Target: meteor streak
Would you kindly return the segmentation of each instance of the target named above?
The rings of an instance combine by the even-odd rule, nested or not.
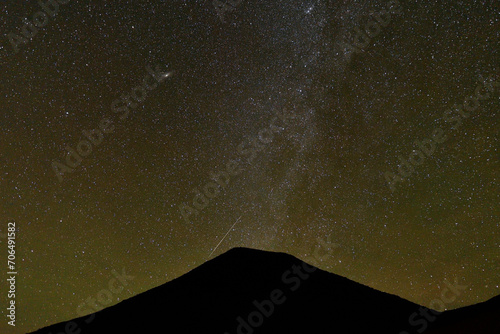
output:
[[[240,216],[228,231],[218,244],[215,248],[211,253],[209,256],[210,257],[215,251],[222,242],[226,237],[229,233],[239,220],[240,220],[241,216]]]

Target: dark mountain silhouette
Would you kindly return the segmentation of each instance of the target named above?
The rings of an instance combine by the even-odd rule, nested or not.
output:
[[[95,318],[84,317],[46,327],[35,332],[56,334],[67,333],[213,333],[221,334],[300,333],[356,333],[412,334],[421,332],[423,325],[413,326],[408,321],[413,312],[425,311],[428,315],[430,310],[396,296],[378,291],[340,276],[317,269],[288,254],[268,252],[243,248],[235,248],[176,279],[95,313]],[[442,313],[426,324],[428,334],[444,333],[499,334],[500,296],[484,303]]]
[[[444,312],[439,315],[434,327],[429,330],[424,332],[424,334],[448,334],[491,333],[500,334],[500,296],[497,296],[485,302],[454,310]]]

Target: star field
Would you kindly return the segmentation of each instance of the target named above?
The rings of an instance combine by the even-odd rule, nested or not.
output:
[[[500,5],[485,0],[442,4],[436,1],[403,1],[389,6],[390,1],[242,1],[220,19],[211,1],[120,1],[106,2],[69,1],[14,52],[8,33],[21,35],[22,20],[41,10],[37,2],[7,1],[0,5],[2,36],[0,44],[0,99],[4,110],[0,114],[0,232],[5,234],[8,218],[17,222],[17,327],[6,325],[5,306],[1,308],[0,332],[21,333],[79,316],[77,307],[106,287],[114,269],[135,277],[106,307],[171,280],[236,246],[290,253],[320,268],[426,306],[441,294],[445,279],[466,284],[468,289],[446,308],[451,309],[483,301],[499,294],[500,258],[498,108],[500,88],[490,82],[499,82]],[[413,173],[390,189],[384,174],[398,171],[399,156],[406,158],[439,126],[446,137]],[[58,175],[53,161],[67,165],[68,146],[76,151],[85,131],[98,130],[103,119],[110,123],[99,144],[71,170]],[[493,87],[479,107],[454,130],[442,114],[473,94],[478,84]],[[231,161],[239,170],[206,206],[192,204],[197,192],[212,180],[210,174],[224,172]],[[384,10],[394,10],[390,18],[363,47],[356,46],[356,36]],[[139,102],[134,91],[147,78],[154,86]],[[129,105],[126,118],[112,107],[117,99],[121,108]],[[197,214],[182,215],[181,204],[197,210]],[[313,255],[319,247],[325,256],[319,262]],[[0,301],[4,306],[7,300],[3,285]],[[6,239],[0,238],[3,255]],[[155,77],[146,68],[157,69]]]

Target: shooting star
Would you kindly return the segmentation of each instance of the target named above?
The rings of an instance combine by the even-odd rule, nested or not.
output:
[[[219,246],[226,237],[237,223],[240,220],[241,216],[240,216],[228,231],[218,244],[215,248],[211,253],[209,256],[210,259],[211,256]]]

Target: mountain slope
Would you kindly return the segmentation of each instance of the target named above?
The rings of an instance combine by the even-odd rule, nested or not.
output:
[[[441,313],[436,321],[436,325],[431,330],[424,332],[427,334],[452,334],[489,333],[496,334],[500,333],[500,296],[497,296],[485,302]]]
[[[387,334],[416,333],[418,328],[409,326],[409,315],[419,311],[420,306],[393,295],[387,294],[344,278],[307,265],[295,257],[282,253],[275,253],[243,248],[235,248],[176,279],[96,313],[95,318],[83,317],[74,320],[72,324],[60,323],[39,330],[33,333],[70,333],[80,328],[82,333],[121,333],[154,331],[184,333],[213,333],[224,334],[245,333],[383,333]],[[456,317],[465,318],[457,309],[449,317],[443,312],[432,325],[448,328],[456,321]],[[477,312],[486,312],[489,305]],[[494,332],[482,331],[474,334]]]

